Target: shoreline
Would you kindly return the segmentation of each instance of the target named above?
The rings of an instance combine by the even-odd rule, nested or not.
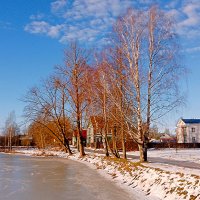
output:
[[[119,183],[113,179],[111,175],[106,173],[103,169],[99,169],[94,165],[79,158],[78,160],[76,156],[75,160],[73,155],[64,157],[60,157],[57,155],[39,155],[29,154],[22,152],[15,151],[17,152],[12,151],[14,152],[0,152],[0,153],[5,154],[7,154],[13,156],[17,156],[28,157],[32,159],[47,160],[53,162],[53,161],[65,163],[63,164],[69,164],[67,163],[68,161],[73,162],[77,162],[81,164],[84,164],[89,169],[93,170],[103,178],[115,185],[116,187],[120,188],[126,192],[129,197],[130,195],[130,197],[134,195],[134,198],[138,199],[147,200],[153,200],[151,199],[153,198],[148,198],[140,191],[135,189],[134,191],[132,190],[128,187]],[[160,199],[154,198],[153,199],[154,200],[158,200]]]
[[[59,161],[64,161],[64,157],[65,158],[79,162],[96,171],[102,176],[106,179],[111,181],[119,187],[126,191],[132,195],[137,195],[137,199],[148,200],[159,200],[164,199],[168,200],[175,199],[197,200],[200,196],[200,185],[199,176],[177,172],[170,171],[170,169],[165,170],[158,168],[137,163],[135,163],[129,160],[125,161],[119,159],[111,158],[107,158],[97,153],[88,153],[84,158],[80,158],[78,153],[74,151],[74,154],[69,156],[67,153],[59,151],[54,151],[46,150],[42,151],[34,149],[30,150],[21,150],[17,153],[22,153],[22,155],[36,157],[59,159],[57,160],[62,159]]]
[[[144,192],[137,188],[131,188],[128,186],[119,181],[114,178],[113,178],[112,174],[106,172],[105,170],[98,167],[94,164],[84,159],[88,157],[86,156],[90,156],[88,152],[85,157],[82,158],[81,159],[77,153],[77,152],[71,155],[67,155],[67,153],[63,153],[66,155],[62,157],[61,157],[58,155],[52,155],[51,151],[50,150],[50,154],[43,155],[40,154],[41,153],[43,154],[43,149],[40,153],[32,154],[33,153],[28,154],[22,151],[23,152],[19,151],[16,150],[16,152],[12,152],[8,154],[17,155],[28,156],[28,157],[48,160],[60,162],[67,164],[67,160],[69,160],[73,162],[78,162],[85,165],[86,166],[92,170],[94,170],[102,177],[123,190],[127,192],[127,193],[130,197],[134,195],[135,198],[139,200],[139,199],[144,200],[159,200],[161,199],[154,196],[146,196],[146,194]],[[55,153],[57,152],[55,151],[54,151]],[[58,151],[59,153],[61,152],[59,151]]]

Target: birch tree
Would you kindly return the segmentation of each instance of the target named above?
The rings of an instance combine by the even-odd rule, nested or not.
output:
[[[111,152],[111,150],[109,146],[108,139],[107,134],[108,136],[109,130],[109,111],[108,113],[109,102],[107,90],[108,90],[108,84],[107,77],[108,70],[105,69],[106,67],[103,62],[97,64],[97,68],[96,70],[94,83],[95,87],[93,87],[93,93],[95,97],[95,101],[96,109],[100,110],[99,111],[99,115],[102,116],[103,120],[103,133],[102,133],[105,143],[104,141],[105,147],[105,152],[106,156],[109,156],[109,148]]]
[[[9,149],[9,151],[12,151],[12,147],[14,135],[15,137],[19,132],[19,128],[16,122],[16,118],[15,113],[13,110],[12,112],[10,112],[5,122],[4,132],[5,136],[5,141],[6,141],[6,136],[7,138],[7,145]],[[5,146],[6,146],[6,142],[5,142]]]
[[[121,114],[122,114],[121,109],[123,109],[122,94],[120,84],[123,84],[123,79],[121,71],[120,66],[116,66],[112,63],[110,61],[108,57],[106,57],[107,51],[104,51],[103,56],[99,56],[98,59],[96,71],[95,75],[95,79],[93,82],[94,87],[93,89],[93,93],[95,97],[95,101],[96,105],[95,106],[99,111],[99,115],[102,116],[104,124],[103,133],[105,140],[105,150],[107,157],[109,154],[109,150],[115,157],[119,158],[120,156],[117,145],[120,139],[124,141],[122,143],[123,153],[123,157],[126,158],[125,147],[125,139],[124,119]],[[112,149],[108,141],[107,135],[112,132]]]
[[[121,143],[123,154],[123,158],[125,159],[127,158],[126,153],[126,134],[127,136],[126,119],[130,114],[129,110],[129,106],[127,103],[126,95],[126,91],[125,89],[127,84],[127,80],[125,74],[124,62],[123,55],[120,49],[113,49],[110,54],[111,56],[111,60],[112,60],[109,64],[111,68],[112,71],[110,79],[112,89],[112,93],[110,93],[110,97],[112,101],[115,108],[115,113],[113,116],[116,125],[117,125],[116,129],[119,133],[120,132],[119,136],[121,139]]]
[[[182,98],[178,92],[178,80],[184,69],[177,64],[178,49],[176,45],[176,36],[173,31],[173,25],[172,20],[156,7],[152,7],[149,9],[144,11],[140,10],[129,9],[126,15],[122,16],[117,22],[114,28],[115,32],[114,45],[121,50],[124,59],[126,76],[129,84],[124,88],[128,93],[127,103],[131,98],[131,111],[136,114],[137,125],[134,121],[132,117],[127,120],[130,126],[130,131],[138,144],[140,152],[140,161],[147,161],[147,147],[150,125],[152,120],[157,120],[175,107],[179,105]],[[136,128],[137,132],[132,131]]]

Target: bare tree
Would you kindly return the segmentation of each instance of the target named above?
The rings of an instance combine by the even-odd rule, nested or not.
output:
[[[85,50],[79,47],[77,43],[71,43],[71,44],[67,50],[66,48],[65,55],[65,66],[61,67],[57,67],[57,72],[62,80],[66,85],[66,96],[68,96],[68,104],[70,108],[71,116],[76,123],[77,130],[78,144],[78,148],[80,152],[80,156],[85,156],[83,138],[82,134],[84,114],[85,116],[89,100],[87,98],[87,84],[86,86],[87,80],[87,72],[88,64],[87,64],[89,57],[89,53]]]
[[[112,88],[109,93],[109,98],[112,100],[113,106],[115,110],[114,114],[112,114],[112,118],[113,118],[115,122],[115,129],[121,133],[119,135],[121,139],[121,144],[123,152],[123,158],[126,159],[126,141],[127,129],[126,118],[130,117],[129,103],[127,101],[125,88],[127,88],[127,79],[125,71],[123,55],[120,49],[116,48],[117,49],[112,49],[110,54],[108,55],[111,55],[111,59],[110,63],[108,58],[108,65],[110,66],[111,70],[110,80],[111,84],[111,88]]]
[[[124,69],[123,64],[122,54],[120,52],[118,48],[115,52],[104,50],[103,54],[96,55],[97,60],[96,67],[93,71],[93,80],[90,85],[92,92],[90,92],[92,98],[92,102],[90,106],[92,107],[92,113],[94,113],[94,109],[97,115],[102,116],[103,120],[104,127],[102,129],[102,135],[106,141],[104,143],[106,156],[108,156],[110,151],[115,157],[119,158],[120,156],[118,150],[118,146],[122,146],[123,152],[123,157],[126,158],[126,135],[128,131],[126,127],[127,125],[125,121],[125,116],[130,115],[127,102],[124,100],[125,94],[124,90],[126,82],[126,78],[123,73]],[[113,133],[110,142],[108,142],[108,137],[107,137],[109,133]],[[112,141],[112,148],[109,146]],[[121,139],[121,145],[118,144]]]
[[[178,92],[178,83],[179,77],[183,70],[176,62],[177,61],[178,49],[176,45],[177,40],[175,35],[173,32],[173,25],[170,19],[156,7],[152,7],[146,11],[129,9],[126,15],[121,17],[117,22],[114,28],[116,34],[114,40],[118,49],[120,49],[123,55],[126,76],[129,84],[124,89],[127,93],[127,102],[131,100],[130,104],[131,106],[132,112],[136,114],[137,123],[136,125],[132,117],[127,120],[130,126],[130,132],[132,132],[134,139],[138,144],[140,152],[140,161],[147,161],[147,146],[151,121],[158,119],[180,104],[181,97]],[[134,129],[137,128],[137,132],[133,132]]]
[[[9,151],[12,151],[13,138],[18,134],[20,130],[19,129],[18,124],[17,126],[16,120],[15,111],[11,111],[13,112],[10,112],[7,119],[6,120],[4,130],[5,138],[5,142],[7,137],[7,145],[9,149]],[[6,146],[6,141],[5,144]]]
[[[109,130],[109,110],[109,101],[107,92],[108,88],[108,81],[106,80],[108,76],[107,77],[108,70],[105,69],[106,66],[105,66],[103,62],[100,67],[99,65],[98,72],[98,80],[97,78],[98,83],[96,84],[97,88],[96,93],[97,99],[98,97],[100,107],[99,108],[103,117],[103,123],[104,125],[103,130],[103,134],[105,142],[105,151],[106,156],[109,156],[109,149],[110,149],[108,141],[108,137],[107,137]]]
[[[123,131],[122,121],[119,116],[120,114],[119,110],[115,103],[119,103],[119,99],[120,100],[118,87],[116,87],[116,84],[118,84],[118,75],[114,69],[113,66],[104,55],[102,56],[98,56],[97,68],[93,76],[95,77],[93,82],[91,83],[94,85],[92,95],[93,93],[93,98],[96,99],[92,102],[96,105],[94,107],[99,111],[97,115],[102,116],[104,126],[102,130],[102,135],[105,141],[104,143],[106,156],[109,156],[109,150],[115,157],[119,158],[120,156],[118,150],[117,143],[120,139],[120,137],[119,130]],[[112,137],[110,141],[109,143],[108,141],[108,134],[109,134],[112,133]],[[111,140],[112,142],[112,149],[110,146]]]
[[[40,88],[35,87],[28,91],[27,95],[22,99],[27,104],[24,110],[25,117],[30,121],[32,121],[41,125],[51,133],[60,144],[62,144],[66,151],[70,154],[72,154],[69,144],[68,136],[70,131],[70,126],[69,128],[70,121],[67,115],[67,108],[66,104],[67,100],[66,91],[66,85],[59,80],[55,77],[51,77],[44,82]],[[54,126],[50,126],[51,123]]]

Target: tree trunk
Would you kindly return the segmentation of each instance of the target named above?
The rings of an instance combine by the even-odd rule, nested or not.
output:
[[[68,139],[66,138],[64,138],[64,145],[66,149],[70,156],[71,154],[72,156],[72,152],[70,148]]]
[[[127,159],[126,152],[126,143],[125,134],[123,129],[121,129],[122,141],[122,146],[123,158],[126,159]]]
[[[75,72],[76,88],[76,116],[77,124],[78,134],[77,132],[78,139],[78,143],[79,147],[80,157],[83,157],[85,155],[83,143],[82,132],[81,120],[80,101],[79,92],[78,81],[78,77],[77,72],[75,67]]]
[[[81,136],[80,135],[79,144],[80,157],[83,157],[85,155],[84,148],[83,140]]]
[[[147,162],[147,142],[145,140],[144,145],[143,151],[144,155],[144,162]]]
[[[144,140],[143,144],[138,144],[140,156],[140,162],[147,162],[147,142],[145,141]]]
[[[116,158],[120,158],[119,152],[118,152],[116,138],[116,127],[114,127],[114,131],[112,131],[112,135],[113,139],[112,137],[113,147],[113,153]]]
[[[138,144],[140,156],[140,162],[144,162],[145,161],[144,158],[144,151],[143,144]]]
[[[108,147],[109,146],[107,136],[107,134],[105,134],[105,153],[108,158],[109,154]]]
[[[83,139],[81,133],[81,129],[79,115],[77,115],[78,121],[77,120],[77,125],[78,129],[77,136],[78,142],[77,140],[78,148],[78,149],[80,153],[80,157],[83,157],[85,154],[84,150]]]

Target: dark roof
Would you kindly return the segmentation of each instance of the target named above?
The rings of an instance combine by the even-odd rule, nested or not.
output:
[[[183,122],[189,124],[195,124],[200,123],[200,119],[182,119]]]

